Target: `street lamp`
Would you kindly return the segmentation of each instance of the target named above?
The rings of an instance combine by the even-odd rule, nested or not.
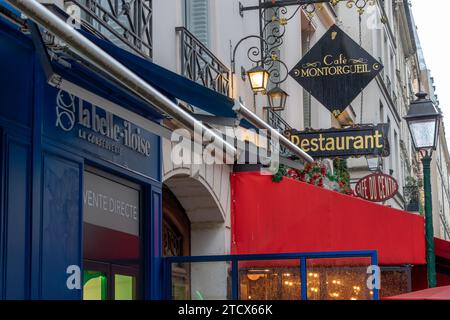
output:
[[[254,93],[262,92],[266,92],[269,78],[270,74],[267,70],[260,66],[257,66],[247,71],[248,76],[250,81],[251,88]]]
[[[367,162],[369,170],[375,172],[380,170],[382,166],[382,161],[381,157],[366,157]]]
[[[285,109],[286,102],[287,98],[289,95],[283,90],[278,86],[276,86],[268,91],[267,93],[269,105],[269,108],[273,111],[280,111]]]
[[[419,152],[422,156],[423,174],[425,201],[426,245],[428,286],[431,288],[436,286],[436,272],[434,246],[434,233],[433,228],[432,205],[430,174],[430,166],[432,158],[432,151],[436,150],[439,133],[440,122],[442,118],[442,114],[436,107],[431,100],[426,98],[428,94],[420,92],[416,94],[417,100],[411,103],[409,109],[408,113],[404,118],[407,122],[412,138],[415,150]]]

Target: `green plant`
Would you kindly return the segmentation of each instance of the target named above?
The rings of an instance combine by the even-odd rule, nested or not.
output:
[[[336,176],[337,176],[337,179],[343,183],[344,188],[349,189],[350,189],[350,176],[347,165],[347,161],[344,159],[337,158],[333,160],[334,171]]]

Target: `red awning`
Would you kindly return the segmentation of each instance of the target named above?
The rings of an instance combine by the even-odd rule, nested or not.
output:
[[[255,173],[234,173],[231,178],[232,196],[232,254],[250,254],[363,250],[378,250],[379,265],[425,264],[424,219],[420,216],[337,193],[284,177],[280,183],[272,183],[272,177]]]
[[[442,287],[437,287],[408,293],[396,296],[388,297],[382,299],[384,300],[450,300],[450,286],[444,286]]]
[[[435,248],[435,255],[442,258],[449,260],[450,260],[450,242],[436,238],[434,238]]]

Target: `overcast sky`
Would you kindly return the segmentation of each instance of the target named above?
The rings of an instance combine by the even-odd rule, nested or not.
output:
[[[440,107],[444,114],[444,119],[447,141],[450,142],[450,34],[448,25],[449,21],[450,4],[450,0],[411,0],[413,13],[417,27],[427,66],[435,80],[436,92],[440,102]]]

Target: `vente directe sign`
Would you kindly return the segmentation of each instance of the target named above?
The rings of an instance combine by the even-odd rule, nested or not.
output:
[[[292,143],[296,145],[314,158],[332,158],[339,157],[344,158],[349,157],[372,156],[380,156],[385,157],[389,156],[389,145],[387,135],[389,128],[389,124],[381,124],[377,125],[363,125],[355,127],[340,129],[327,129],[302,131],[292,130],[286,131],[285,135]]]
[[[317,43],[300,61],[289,73],[299,84],[331,112],[336,116],[345,110],[350,104],[360,93],[378,74],[384,68],[381,64],[351,38],[345,32],[334,24]]]

